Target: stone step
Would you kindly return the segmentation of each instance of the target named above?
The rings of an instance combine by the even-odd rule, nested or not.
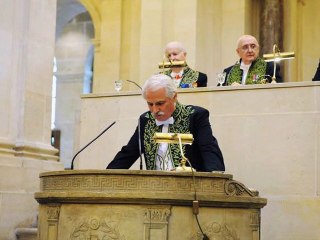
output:
[[[37,228],[17,228],[15,231],[15,232],[17,239],[18,240],[37,240],[37,236],[38,230]]]

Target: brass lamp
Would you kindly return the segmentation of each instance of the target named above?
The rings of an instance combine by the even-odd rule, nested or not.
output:
[[[179,144],[182,158],[180,162],[180,166],[175,169],[175,171],[186,171],[190,172],[191,171],[196,171],[190,167],[188,167],[186,166],[186,162],[189,162],[187,158],[184,155],[182,147],[182,144],[187,144],[191,145],[193,141],[193,135],[191,134],[170,133],[169,133],[155,133],[153,137],[156,143],[170,143]]]
[[[276,44],[274,44],[273,47],[273,53],[263,55],[263,59],[267,62],[273,61],[274,63],[274,67],[273,71],[272,82],[270,83],[277,83],[276,80],[276,62],[278,62],[282,60],[291,59],[292,59],[295,57],[295,53],[293,52],[280,52],[280,50]]]
[[[183,67],[187,66],[187,65],[186,61],[167,61],[163,60],[163,61],[158,63],[159,70],[160,69],[162,69],[162,73],[163,73],[165,68],[170,68]]]

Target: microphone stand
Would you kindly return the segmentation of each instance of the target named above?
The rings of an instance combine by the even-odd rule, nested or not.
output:
[[[117,122],[115,121],[111,124],[96,137],[86,145],[79,151],[78,151],[72,159],[71,164],[71,165],[70,169],[73,170],[74,168],[74,161],[77,156],[78,155],[86,148],[98,138],[103,134]]]
[[[141,143],[141,130],[140,117],[138,120],[138,136],[139,146],[139,150],[140,166],[140,170],[143,170],[143,161],[142,156],[142,152],[141,148],[142,150]]]
[[[134,84],[141,90],[142,90],[142,87],[138,84],[135,82],[131,80],[125,80],[127,81]]]

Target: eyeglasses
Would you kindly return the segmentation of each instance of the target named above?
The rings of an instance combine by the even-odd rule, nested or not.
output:
[[[243,45],[243,46],[239,48],[243,51],[248,51],[250,49],[254,51],[258,49],[259,46],[255,44],[245,44],[247,45]]]

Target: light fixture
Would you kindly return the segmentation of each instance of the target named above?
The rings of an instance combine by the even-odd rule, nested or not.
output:
[[[188,159],[184,156],[182,146],[182,144],[187,144],[191,145],[193,141],[193,135],[191,134],[170,133],[169,133],[155,133],[153,139],[154,139],[156,143],[170,143],[179,144],[182,158],[180,162],[180,166],[176,168],[175,167],[175,171],[185,171],[189,172],[191,171],[195,171],[191,166],[189,167],[186,166],[186,162],[189,162],[190,166],[191,165]]]
[[[163,61],[158,63],[158,68],[161,69],[162,69],[162,74],[164,71],[164,69],[168,68],[172,68],[183,67],[187,66],[187,65],[186,61],[165,61],[165,57],[163,60]]]
[[[295,57],[295,53],[293,52],[280,52],[280,50],[276,44],[274,44],[273,47],[273,53],[263,55],[263,59],[267,62],[273,61],[274,63],[274,67],[273,71],[272,82],[270,83],[277,83],[276,78],[276,62],[278,62],[282,60],[291,59],[292,59]]]

